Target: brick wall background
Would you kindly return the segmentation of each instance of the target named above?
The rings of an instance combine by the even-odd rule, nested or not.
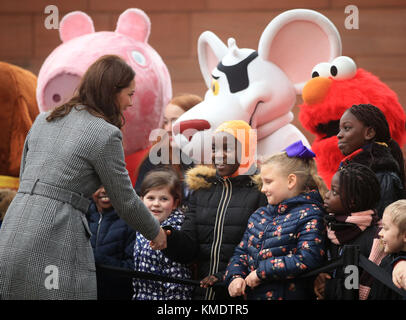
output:
[[[0,60],[16,64],[37,74],[44,60],[53,49],[61,43],[57,30],[47,30],[44,25],[46,15],[44,11],[45,7],[52,4],[58,6],[60,19],[67,13],[76,10],[84,11],[92,17],[96,31],[114,30],[118,16],[126,9],[131,7],[143,9],[151,19],[152,24],[149,42],[163,58],[171,74],[174,94],[189,92],[203,96],[206,90],[200,71],[197,58],[197,38],[203,31],[210,30],[217,34],[225,43],[229,37],[236,37],[238,46],[256,49],[261,34],[267,24],[278,14],[286,10],[297,8],[305,8],[317,10],[328,17],[337,27],[341,35],[343,46],[343,55],[351,56],[359,66],[377,75],[398,94],[401,104],[406,108],[406,0],[291,0],[287,1],[263,0],[84,0],[54,1],[44,0],[0,0]],[[359,8],[359,30],[347,30],[344,26],[345,17],[344,8],[351,3]],[[311,142],[313,137],[303,129],[303,131]],[[296,117],[293,123],[302,129]],[[298,96],[297,104],[301,104],[301,97]],[[295,115],[299,108],[294,108]]]

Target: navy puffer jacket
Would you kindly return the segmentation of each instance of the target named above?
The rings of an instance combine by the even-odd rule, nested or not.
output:
[[[95,258],[95,263],[113,266],[133,270],[134,268],[133,255],[134,245],[136,237],[136,231],[129,227],[117,214],[114,209],[108,211],[104,211],[101,215],[97,210],[95,203],[92,201],[87,214],[88,223],[92,234],[90,239]],[[124,277],[118,277],[112,274],[108,274],[103,272],[97,268],[97,287],[99,300],[131,300],[133,294],[132,279]]]
[[[313,297],[312,290],[312,279],[307,278],[299,280],[293,278],[302,273],[319,267],[324,263],[325,228],[323,220],[324,212],[321,195],[316,191],[311,191],[283,201],[277,206],[270,205],[260,208],[252,214],[248,221],[248,225],[242,240],[235,250],[226,271],[226,283],[228,284],[237,277],[245,278],[250,272],[256,270],[257,275],[263,282],[252,290],[247,290],[247,299],[308,299]]]

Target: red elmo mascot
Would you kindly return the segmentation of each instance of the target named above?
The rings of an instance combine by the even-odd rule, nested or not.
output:
[[[385,115],[389,125],[392,138],[402,147],[405,142],[405,113],[398,100],[396,93],[371,73],[356,66],[355,62],[349,57],[341,56],[336,58],[330,63],[321,63],[315,66],[312,71],[312,79],[307,82],[303,89],[302,95],[304,103],[300,107],[299,119],[304,128],[316,135],[315,139],[312,145],[312,149],[316,155],[316,161],[319,173],[327,185],[330,185],[332,177],[337,170],[341,161],[344,157],[337,146],[338,140],[336,136],[339,131],[339,121],[343,113],[354,104],[371,104],[381,109]]]

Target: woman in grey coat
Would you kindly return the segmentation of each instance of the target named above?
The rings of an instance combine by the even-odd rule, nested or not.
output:
[[[0,299],[97,299],[95,266],[92,248],[89,239],[90,233],[85,214],[89,205],[89,198],[100,185],[104,185],[114,207],[119,215],[126,223],[162,248],[166,247],[166,238],[158,222],[151,214],[138,197],[132,187],[125,165],[121,129],[123,122],[122,111],[132,104],[132,97],[135,88],[134,71],[120,57],[109,55],[100,58],[90,67],[83,77],[76,95],[67,103],[49,113],[39,114],[26,138],[21,164],[19,189],[6,214],[0,234]]]

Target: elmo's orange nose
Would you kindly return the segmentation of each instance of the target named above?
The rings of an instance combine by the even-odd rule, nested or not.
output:
[[[308,81],[304,87],[302,93],[302,97],[305,103],[309,105],[315,104],[323,101],[331,85],[332,81],[331,79],[323,77],[316,77]]]

